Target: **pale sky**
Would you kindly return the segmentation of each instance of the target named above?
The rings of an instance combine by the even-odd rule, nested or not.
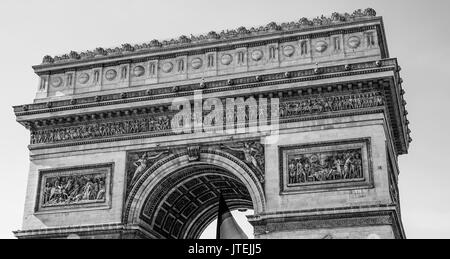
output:
[[[127,43],[139,43],[157,39],[176,38],[181,35],[206,33],[212,30],[233,29],[243,26],[249,27],[267,24],[272,21],[279,22],[297,21],[303,16],[312,18],[323,14],[329,15],[333,12],[351,12],[357,8],[373,7],[384,19],[391,57],[397,57],[401,66],[413,140],[409,155],[400,157],[400,188],[403,222],[408,238],[450,238],[450,172],[448,163],[450,142],[448,134],[450,128],[449,117],[450,86],[447,79],[450,59],[450,23],[447,17],[450,10],[450,0],[419,1],[415,0],[286,0],[269,1],[263,0],[228,0],[224,1],[204,0],[146,0],[74,0],[70,1],[56,0],[0,0],[0,48],[3,52],[0,56],[0,77],[2,81],[0,99],[1,132],[0,137],[0,238],[13,238],[12,231],[21,228],[29,161],[28,152],[29,132],[16,122],[11,106],[32,103],[39,80],[30,67],[40,63],[44,55],[64,54],[73,50],[80,51],[94,49],[98,47],[112,47]]]

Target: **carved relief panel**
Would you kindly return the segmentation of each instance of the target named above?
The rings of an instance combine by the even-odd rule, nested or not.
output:
[[[105,67],[103,71],[103,84],[102,88],[106,90],[107,89],[111,89],[117,87],[117,83],[118,85],[120,81],[120,66],[112,66],[110,67]]]
[[[312,49],[312,53],[313,57],[320,61],[320,60],[325,59],[329,59],[329,56],[331,52],[332,54],[330,43],[330,37],[320,37],[322,38],[318,38],[312,39]]]
[[[332,191],[337,189],[358,188],[366,188],[371,186],[372,180],[372,175],[370,145],[370,139],[357,140],[337,143],[322,143],[299,146],[280,147],[279,153],[280,157],[281,189],[282,193],[314,191]]]
[[[249,53],[247,47],[238,48],[231,50],[227,50],[218,52],[218,74],[221,75],[229,74],[233,73],[246,72],[248,68],[249,60]]]
[[[101,208],[106,207],[110,207],[111,187],[111,180],[113,169],[113,164],[98,165],[59,169],[43,170],[39,172],[40,178],[39,183],[36,212],[42,212],[58,210],[64,210],[79,209],[97,207]]]
[[[202,54],[198,54],[196,55],[192,55],[187,57],[187,73],[189,78],[201,78],[204,76],[204,72],[206,67],[206,56]]]
[[[292,61],[295,61],[298,57],[299,56],[298,49],[299,51],[297,42],[288,42],[280,44],[279,49],[280,62],[285,63],[290,63],[294,64],[296,63]]]
[[[60,74],[55,74],[50,76],[49,83],[49,88],[48,95],[51,96],[61,96],[68,95],[73,93],[74,79],[74,73],[72,72],[66,72],[68,73]]]
[[[270,65],[270,47],[266,45],[262,46],[260,46],[248,48],[248,62],[249,70],[254,71],[252,70],[257,70],[263,68],[265,68],[269,63]]]
[[[344,46],[347,57],[351,57],[355,56],[355,57],[371,55],[379,55],[380,51],[378,45],[377,33],[376,30],[367,30],[369,31],[346,34],[344,36]]]
[[[101,87],[103,83],[103,77],[102,79],[103,69],[101,68],[95,68],[91,69],[81,70],[76,72],[75,87],[75,94],[96,91],[101,90]]]

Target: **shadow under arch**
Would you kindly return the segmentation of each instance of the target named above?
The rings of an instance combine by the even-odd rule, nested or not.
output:
[[[218,193],[223,193],[231,210],[244,208],[254,210],[257,215],[265,210],[265,200],[263,187],[253,171],[244,163],[235,157],[225,152],[218,150],[206,149],[201,151],[199,161],[195,162],[190,161],[187,152],[175,154],[158,161],[141,176],[131,190],[126,201],[124,213],[124,222],[129,225],[137,226],[145,231],[148,236],[155,238],[177,238],[192,239],[199,238],[202,232],[216,218],[218,199]]]

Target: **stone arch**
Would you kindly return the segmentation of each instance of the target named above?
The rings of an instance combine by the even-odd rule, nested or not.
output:
[[[136,225],[150,232],[159,226],[157,221],[161,214],[167,213],[162,206],[169,199],[169,195],[179,192],[177,188],[187,189],[185,185],[194,185],[190,181],[201,182],[206,185],[222,182],[233,186],[237,193],[229,194],[229,204],[231,210],[240,208],[253,209],[257,215],[265,210],[265,199],[263,187],[255,173],[246,164],[235,157],[223,151],[212,149],[205,149],[200,152],[200,159],[194,162],[190,161],[187,151],[169,156],[157,162],[146,171],[137,181],[129,193],[124,210],[124,223],[131,225]],[[154,233],[150,234],[158,238],[198,238],[203,231],[215,218],[215,201],[210,201],[202,205],[194,215],[190,215],[186,222],[181,222],[176,219],[171,228],[176,229],[176,233],[170,237]],[[229,190],[224,187],[221,191]],[[220,185],[214,187],[221,189]]]

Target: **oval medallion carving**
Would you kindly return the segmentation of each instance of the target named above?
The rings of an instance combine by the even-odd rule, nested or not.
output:
[[[51,84],[52,86],[56,88],[61,86],[63,82],[62,78],[58,76],[53,78],[52,77]]]
[[[191,64],[194,69],[198,69],[202,67],[203,63],[202,59],[198,58],[196,58],[192,60]]]
[[[294,52],[295,54],[295,49],[292,45],[288,45],[283,48],[283,53],[286,57],[290,57],[293,56]]]
[[[320,41],[316,43],[316,48],[315,48],[317,52],[322,53],[328,48],[328,44],[324,41]]]
[[[356,36],[353,36],[348,39],[348,44],[350,48],[355,49],[359,47],[361,43],[361,42],[360,38]]]
[[[231,64],[233,59],[231,55],[230,54],[227,54],[223,55],[221,59],[221,63],[224,65],[228,65]]]
[[[113,69],[111,69],[107,71],[105,75],[105,78],[109,81],[110,81],[114,80],[117,76],[117,71]]]
[[[86,84],[89,81],[90,77],[87,73],[84,73],[80,74],[80,75],[78,79],[78,82],[82,84]]]
[[[256,50],[252,52],[251,56],[254,61],[260,61],[263,57],[264,54],[263,53],[261,50]]]
[[[133,69],[133,73],[135,77],[140,77],[144,75],[145,73],[145,68],[142,66],[137,66]]]
[[[165,62],[167,63],[163,64],[162,68],[163,72],[168,73],[170,73],[173,69],[173,64],[170,62]]]

